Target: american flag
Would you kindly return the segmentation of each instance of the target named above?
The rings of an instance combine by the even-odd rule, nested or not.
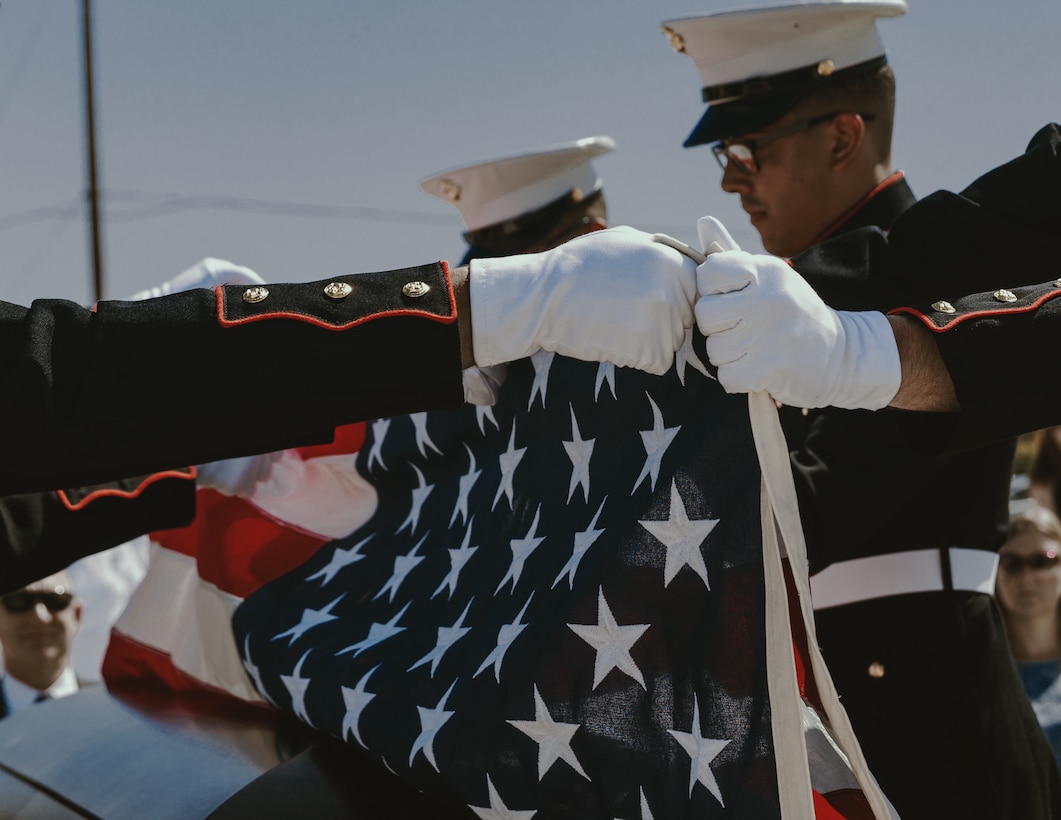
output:
[[[367,525],[317,551],[308,562],[246,597],[233,618],[235,641],[258,691],[274,704],[361,748],[408,782],[445,802],[464,804],[482,818],[775,818],[781,816],[768,694],[759,471],[744,396],[727,396],[708,374],[699,336],[688,341],[670,372],[661,377],[539,353],[510,367],[497,405],[374,421],[358,456],[358,468],[378,490],[379,508]]]

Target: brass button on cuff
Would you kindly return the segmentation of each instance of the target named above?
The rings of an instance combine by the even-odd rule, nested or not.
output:
[[[1017,301],[1017,296],[1012,291],[1005,289],[1000,289],[994,292],[993,297],[996,301],[1003,303],[1011,303]]]
[[[242,295],[242,301],[253,304],[261,302],[268,298],[269,294],[268,288],[261,286],[255,286],[246,289]]]
[[[427,294],[431,288],[427,283],[417,280],[405,284],[402,289],[402,295],[413,298],[418,298]]]
[[[872,662],[867,669],[867,674],[872,678],[879,679],[885,677],[885,668],[883,664],[879,662]]]
[[[943,300],[932,303],[932,309],[935,311],[947,314],[951,314],[956,313],[956,310],[952,304],[944,300]]]
[[[331,299],[338,300],[346,298],[353,291],[353,287],[347,283],[341,282],[330,282],[324,289],[324,295]]]

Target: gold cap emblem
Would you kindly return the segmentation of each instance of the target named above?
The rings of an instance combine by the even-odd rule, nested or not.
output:
[[[956,310],[952,304],[944,300],[940,300],[932,304],[932,309],[935,311],[947,314],[952,314],[956,313]]]
[[[442,197],[454,203],[460,200],[462,192],[461,186],[453,180],[446,178],[442,178],[439,182]]]
[[[994,292],[993,296],[996,301],[1004,303],[1009,303],[1017,301],[1017,296],[1011,291],[1007,289],[1000,289]]]
[[[261,286],[253,286],[245,290],[242,295],[243,301],[252,304],[261,302],[268,298],[269,294],[268,288]]]
[[[685,46],[683,37],[675,31],[667,26],[663,26],[662,31],[667,38],[672,48],[679,53],[685,53]]]
[[[353,290],[352,286],[344,282],[330,282],[324,289],[325,296],[331,299],[338,300],[342,299],[348,296]]]
[[[816,72],[819,76],[826,77],[830,76],[835,72],[836,68],[834,61],[831,59],[826,59],[819,62],[816,68]]]
[[[403,295],[413,298],[418,298],[427,294],[432,289],[429,285],[422,281],[417,280],[406,283],[402,289]]]

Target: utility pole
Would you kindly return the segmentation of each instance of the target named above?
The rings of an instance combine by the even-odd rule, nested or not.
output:
[[[87,147],[88,185],[87,195],[89,207],[90,237],[92,253],[94,292],[96,302],[103,298],[103,279],[98,186],[96,154],[92,52],[91,7],[90,0],[83,0],[83,34],[85,97],[85,120]]]

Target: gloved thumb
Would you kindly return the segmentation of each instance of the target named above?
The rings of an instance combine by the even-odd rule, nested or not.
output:
[[[738,243],[734,240],[725,227],[717,218],[710,216],[704,216],[697,221],[697,231],[702,250],[706,253],[721,251],[740,250]]]

